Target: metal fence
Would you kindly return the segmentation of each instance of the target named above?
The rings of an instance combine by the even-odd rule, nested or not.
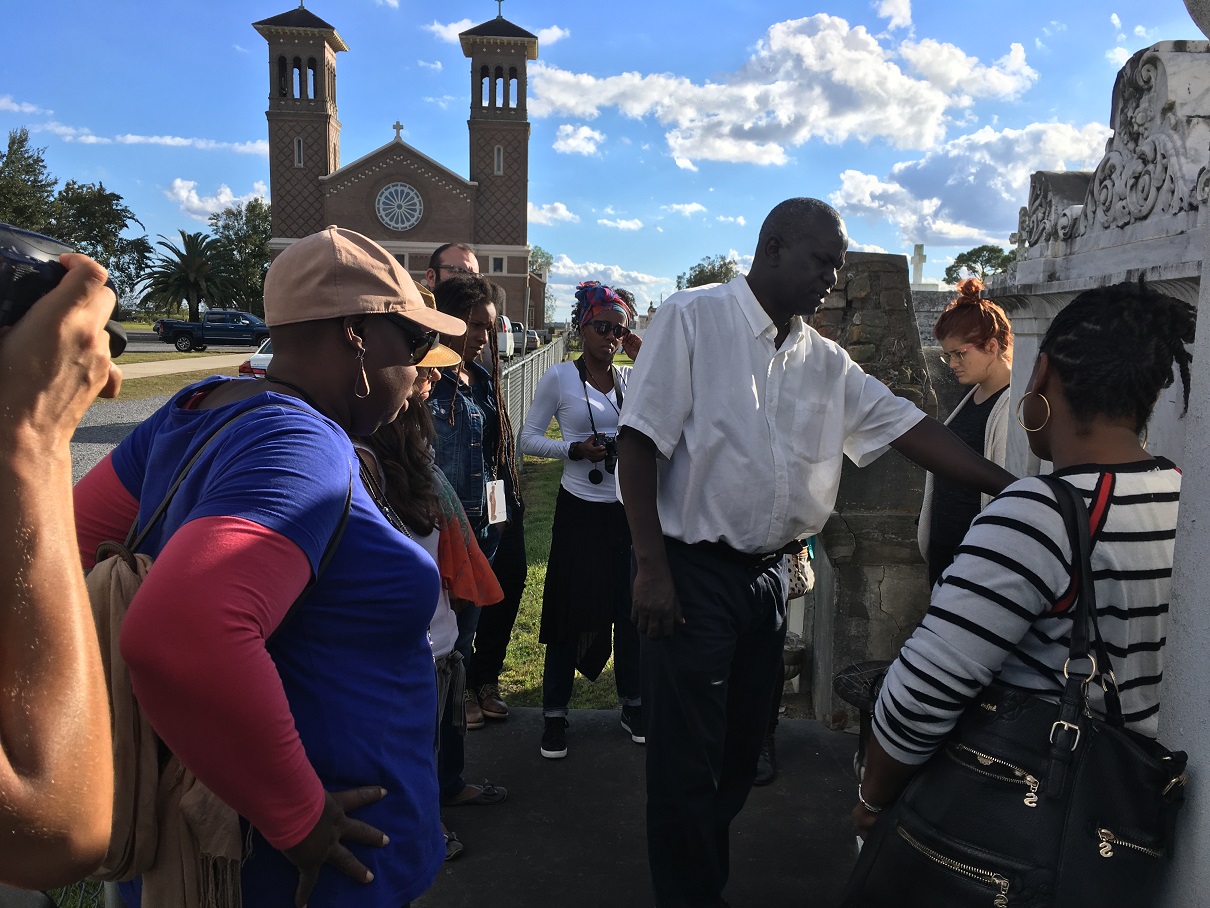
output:
[[[555,338],[552,342],[521,358],[515,358],[503,367],[501,381],[501,391],[507,407],[515,435],[514,441],[519,447],[519,437],[526,415],[535,393],[538,382],[547,369],[563,361],[567,351],[567,334]]]

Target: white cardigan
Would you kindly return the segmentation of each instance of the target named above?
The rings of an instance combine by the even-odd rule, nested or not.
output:
[[[991,410],[985,427],[983,451],[983,457],[1003,467],[1006,461],[1010,390],[1007,386]],[[931,523],[931,510],[935,476],[930,472],[926,472],[923,500],[918,522],[918,545],[921,555],[927,563]],[[974,386],[960,402],[945,421],[945,425],[949,424],[967,403],[971,401],[979,386]],[[986,507],[994,496],[981,494],[980,509]]]

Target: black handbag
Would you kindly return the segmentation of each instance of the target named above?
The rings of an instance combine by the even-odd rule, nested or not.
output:
[[[968,707],[953,734],[908,785],[901,797],[881,814],[861,852],[844,897],[845,908],[882,906],[1029,908],[1132,908],[1152,904],[1163,860],[1171,858],[1176,814],[1185,797],[1187,755],[1125,728],[1111,661],[1097,624],[1087,509],[1080,494],[1064,481],[1042,476],[1055,492],[1072,545],[1075,600],[1065,688],[1057,702],[996,682]],[[1106,718],[1095,716],[1088,706],[1088,685],[1096,679],[1104,689]],[[1097,485],[1107,499],[1108,482]]]

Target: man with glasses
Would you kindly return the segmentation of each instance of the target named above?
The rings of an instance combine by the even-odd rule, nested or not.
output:
[[[432,253],[425,276],[425,283],[430,290],[435,290],[439,283],[452,277],[480,277],[478,260],[472,248],[464,243],[447,243],[440,246]]]
[[[978,455],[935,420],[864,372],[843,349],[805,324],[837,282],[849,241],[839,213],[819,200],[800,198],[778,204],[763,223],[751,271],[727,283],[678,292],[664,302],[643,338],[646,351],[632,371],[620,421],[618,478],[632,535],[635,563],[632,613],[640,633],[643,706],[647,721],[647,825],[649,860],[658,907],[720,906],[728,874],[728,829],[751,789],[775,691],[785,634],[784,552],[822,528],[835,502],[844,454],[862,467],[892,446],[925,468],[994,494],[1014,478]]]

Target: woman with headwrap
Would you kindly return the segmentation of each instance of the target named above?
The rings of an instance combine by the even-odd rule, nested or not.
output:
[[[642,340],[628,329],[635,310],[612,289],[594,281],[578,285],[572,321],[584,341],[581,358],[552,367],[541,378],[520,436],[521,452],[565,461],[552,527],[552,540],[544,588],[540,641],[546,645],[543,682],[544,730],[541,743],[541,755],[553,760],[565,757],[568,708],[576,670],[594,681],[614,652],[616,686],[622,711],[621,723],[636,743],[646,743],[640,695],[638,636],[630,617],[630,532],[615,487],[616,447],[614,442],[630,366],[613,366],[613,357],[620,345],[631,358],[637,355]],[[553,417],[559,424],[563,440],[549,439],[545,434]]]

